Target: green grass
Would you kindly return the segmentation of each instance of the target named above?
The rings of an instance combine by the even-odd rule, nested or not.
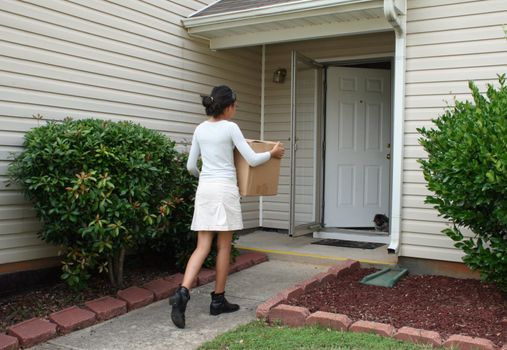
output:
[[[390,338],[377,336],[373,334],[345,332],[341,332],[319,327],[290,328],[283,326],[268,326],[264,321],[253,321],[221,335],[213,340],[202,345],[198,350],[234,350],[238,349],[247,350],[291,350],[295,349],[300,350],[315,350],[319,349],[350,350],[426,350],[433,349],[429,346],[416,345],[407,342],[403,342]]]

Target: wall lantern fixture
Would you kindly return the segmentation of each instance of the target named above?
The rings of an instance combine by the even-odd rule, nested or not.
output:
[[[273,74],[273,82],[279,84],[284,83],[286,75],[287,75],[287,70],[284,68],[278,68]]]

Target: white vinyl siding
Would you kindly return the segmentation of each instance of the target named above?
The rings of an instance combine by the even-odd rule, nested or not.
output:
[[[436,211],[424,203],[425,196],[429,194],[417,160],[427,156],[418,142],[419,137],[416,129],[423,126],[432,127],[431,119],[443,113],[447,103],[452,104],[454,97],[461,100],[471,98],[467,80],[474,80],[483,92],[487,83],[497,81],[497,74],[507,72],[507,41],[503,30],[507,17],[507,4],[505,0],[460,1],[424,0],[408,0],[407,36],[405,136],[401,241],[400,256],[453,261],[461,261],[462,252],[453,247],[453,242],[441,233],[446,221],[438,217]]]
[[[181,24],[181,19],[209,4],[211,0],[202,1],[182,0],[169,1],[165,0],[29,0],[25,1],[1,0],[0,5],[0,242],[0,264],[52,256],[56,255],[56,249],[46,245],[35,236],[39,226],[30,203],[26,202],[16,186],[7,188],[4,181],[11,154],[21,152],[24,133],[45,122],[34,119],[32,115],[40,114],[47,120],[60,120],[68,116],[75,118],[102,118],[114,120],[129,120],[161,132],[179,143],[180,150],[185,148],[196,125],[205,119],[199,95],[209,93],[213,85],[228,84],[237,92],[239,106],[237,120],[247,138],[259,138],[260,130],[261,52],[259,47],[212,52],[206,41],[190,38]],[[258,226],[258,199],[246,199],[243,204],[245,228]]]
[[[266,50],[266,76],[265,109],[265,126],[264,139],[282,141],[286,146],[288,156],[290,149],[290,85],[291,51],[295,50],[304,55],[315,60],[324,59],[342,59],[360,56],[379,55],[392,56],[394,49],[394,32],[390,32],[351,36],[305,41],[275,45],[267,45]],[[278,195],[273,197],[263,197],[263,226],[271,228],[288,229],[289,211],[290,161],[289,157],[285,157],[282,161],[281,174]],[[288,73],[284,84],[276,84],[272,82],[272,73],[280,67],[287,69]]]

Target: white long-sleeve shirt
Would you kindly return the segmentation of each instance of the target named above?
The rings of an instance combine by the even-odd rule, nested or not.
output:
[[[236,172],[233,153],[235,146],[251,167],[260,165],[268,161],[271,157],[270,152],[257,153],[253,151],[246,141],[240,129],[236,123],[225,120],[214,122],[206,121],[197,126],[194,132],[192,143],[187,164],[187,168],[190,173],[202,180],[213,180],[226,179],[236,181]],[[200,173],[197,164],[197,163],[200,154],[202,157],[202,169]]]

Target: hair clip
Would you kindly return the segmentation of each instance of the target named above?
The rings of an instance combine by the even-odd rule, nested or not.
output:
[[[214,98],[211,96],[209,96],[211,100],[211,102],[214,102]]]

